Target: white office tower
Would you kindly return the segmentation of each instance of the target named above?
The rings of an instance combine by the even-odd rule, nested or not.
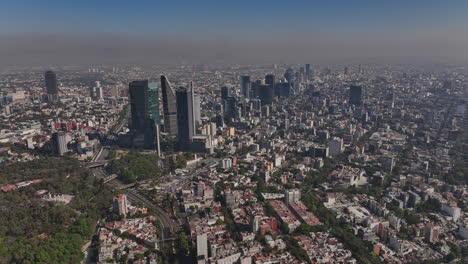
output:
[[[95,88],[97,89],[97,100],[102,100],[104,98],[103,93],[103,89],[104,88],[100,87]]]
[[[68,152],[67,145],[67,137],[66,133],[60,132],[54,134],[54,142],[56,147],[56,151],[58,156],[63,156],[64,153]]]
[[[208,258],[208,251],[207,234],[205,233],[203,234],[197,234],[196,243],[197,241],[197,263],[200,264],[205,264]]]
[[[113,198],[113,211],[119,215],[123,216],[125,217],[128,213],[128,206],[127,197],[125,194],[121,194]]]
[[[196,126],[198,126],[201,122],[201,110],[200,112],[201,99],[199,94],[194,94],[194,98],[193,96],[194,102],[194,117]]]
[[[288,205],[290,203],[299,201],[301,197],[301,193],[299,189],[289,189],[291,190],[286,190],[285,195],[285,201]]]
[[[394,167],[395,161],[394,162],[394,157],[390,156],[385,156],[387,157],[382,157],[381,160],[382,167],[385,171],[390,172],[392,172]]]
[[[336,156],[342,153],[344,148],[343,147],[343,139],[342,139],[338,137],[333,137],[329,142],[329,154],[332,156]]]

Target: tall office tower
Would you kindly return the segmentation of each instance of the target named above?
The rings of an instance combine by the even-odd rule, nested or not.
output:
[[[217,115],[215,118],[217,128],[218,127],[219,127],[223,128],[224,126],[224,117],[221,115]]]
[[[222,100],[226,100],[227,98],[231,96],[231,92],[230,88],[225,86],[226,87],[222,87],[221,90],[221,96]]]
[[[148,89],[148,80],[143,80],[141,81],[134,81],[129,84],[129,98],[131,109],[131,116],[132,122],[131,129],[135,131],[140,132],[144,131],[146,126],[146,121],[149,117],[149,112]]]
[[[128,204],[126,194],[121,194],[119,195],[114,197],[113,200],[113,212],[121,216],[126,216],[128,212]]]
[[[50,101],[56,101],[58,98],[58,86],[57,82],[56,75],[53,71],[46,71],[45,74],[45,80],[46,92]]]
[[[177,112],[176,97],[175,92],[171,86],[166,76],[161,76],[161,84],[163,101],[164,123],[164,131],[170,134],[177,135],[178,131],[177,124]]]
[[[361,74],[362,74],[362,66],[360,63],[358,66],[358,73]]]
[[[54,143],[57,155],[59,156],[63,156],[64,153],[68,152],[67,144],[66,139],[66,133],[62,132],[58,132],[53,135],[53,137]]]
[[[129,84],[129,97],[131,109],[131,115],[132,121],[131,130],[137,135],[144,135],[144,147],[154,147],[156,136],[156,127],[159,117],[159,110],[157,90],[157,85],[153,84],[151,86],[148,84],[148,80],[142,80],[138,81],[134,81]]]
[[[226,120],[230,121],[231,119],[235,119],[239,117],[238,110],[238,102],[237,97],[231,97],[233,96],[229,97],[224,101],[224,116]]]
[[[93,101],[96,97],[96,93],[97,95],[96,88],[93,84],[92,86],[89,86],[89,96]]]
[[[120,97],[120,87],[116,85],[114,86],[112,86],[110,90],[110,96],[112,97],[116,97],[114,98]]]
[[[287,81],[288,83],[292,83],[294,79],[294,72],[292,68],[288,68],[285,73],[284,76],[284,77]]]
[[[357,86],[353,85],[350,87],[349,98],[349,104],[357,105],[361,105],[362,88],[361,86]]]
[[[197,234],[196,238],[197,254],[197,264],[205,264],[208,258],[208,251],[207,234],[205,233],[201,234]]]
[[[426,225],[424,231],[425,240],[430,243],[433,243],[438,241],[439,239],[440,227],[431,222]]]
[[[155,125],[160,125],[159,96],[158,85],[156,82],[152,82],[148,84],[149,98],[149,110],[150,118],[154,121]]]
[[[251,88],[250,76],[241,76],[240,83],[240,91],[241,95],[245,97],[246,98],[250,98]]]
[[[101,87],[97,87],[97,100],[101,100],[104,99],[103,88]]]
[[[265,81],[266,85],[268,85],[270,89],[271,90],[272,90],[273,97],[278,95],[276,94],[275,93],[275,75],[271,74],[269,74],[265,76]]]
[[[265,105],[272,104],[273,100],[273,90],[267,85],[260,85],[259,88],[259,96],[263,105]]]
[[[190,151],[191,147],[191,140],[195,133],[195,124],[194,101],[194,92],[191,85],[188,88],[182,87],[176,90],[177,119],[178,137],[179,146],[180,150],[185,151]]]
[[[278,93],[277,96],[285,97],[289,97],[290,96],[291,88],[291,84],[287,82],[282,82],[284,83],[277,83],[276,85]]]
[[[344,75],[348,75],[349,73],[349,69],[350,68],[346,67],[344,69]]]
[[[394,167],[395,161],[394,162],[394,157],[390,156],[385,156],[381,158],[381,164],[383,169],[388,172],[392,172]]]
[[[252,107],[251,108],[256,111],[261,111],[261,105],[262,107],[261,100],[259,99],[252,99],[251,101],[251,105]]]
[[[307,80],[311,80],[312,78],[311,70],[310,65],[311,64],[306,64],[305,66],[305,70],[306,78]]]
[[[259,231],[260,227],[261,216],[253,214],[252,214],[250,219],[252,232],[256,234]]]
[[[296,202],[300,200],[301,196],[301,193],[299,189],[290,189],[285,191],[285,200],[286,204],[288,204],[292,202]]]
[[[158,85],[155,81],[148,84],[148,89],[149,111],[149,121],[151,126],[148,130],[147,141],[149,147],[155,144],[156,149],[159,155],[161,154],[160,147],[160,115],[159,98],[159,94]],[[152,134],[154,130],[154,135]]]
[[[332,156],[336,156],[342,153],[344,149],[343,140],[344,139],[337,137],[335,137],[330,140],[329,141],[329,154]]]
[[[195,124],[197,127],[200,123],[201,125],[201,109],[200,111],[201,98],[199,94],[194,94],[194,112]]]

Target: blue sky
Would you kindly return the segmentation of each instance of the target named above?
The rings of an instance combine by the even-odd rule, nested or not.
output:
[[[133,1],[111,0],[51,0],[47,1],[33,0],[1,0],[0,5],[0,33],[68,33],[72,32],[83,33],[100,33],[151,34],[163,32],[174,34],[207,36],[214,35],[232,35],[236,37],[260,35],[274,33],[286,33],[295,32],[305,34],[309,32],[348,33],[372,32],[384,30],[392,31],[401,30],[418,30],[423,31],[454,30],[468,25],[468,1],[454,0],[390,0],[340,0],[304,1],[224,0],[195,0],[187,1],[175,0],[159,1],[139,0]]]
[[[147,59],[175,63],[182,61],[274,62],[279,61],[289,62],[317,61],[329,59],[369,58],[377,57],[396,58],[428,58],[444,60],[468,60],[468,0],[285,0],[281,1],[275,0],[184,0],[112,0],[0,0],[0,64],[23,63],[62,63],[137,62]]]

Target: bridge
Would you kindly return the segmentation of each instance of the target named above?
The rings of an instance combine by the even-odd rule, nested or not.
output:
[[[109,176],[104,179],[104,183],[107,183],[116,178],[117,178],[117,175],[115,174],[113,174]]]
[[[103,167],[107,165],[108,161],[106,160],[103,160],[99,161],[89,162],[87,165],[88,168],[92,168]]]

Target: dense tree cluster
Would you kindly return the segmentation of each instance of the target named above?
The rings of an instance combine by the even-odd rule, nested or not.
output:
[[[130,183],[155,177],[159,177],[161,174],[161,172],[158,164],[159,158],[156,154],[144,154],[136,151],[132,151],[118,159],[113,159],[110,163],[108,167],[109,172],[113,174],[117,174],[119,179],[125,182]]]
[[[314,212],[327,229],[329,229],[331,234],[339,239],[352,252],[354,257],[358,260],[358,263],[380,263],[378,257],[371,253],[370,242],[364,241],[356,237],[351,230],[350,226],[344,221],[337,219],[335,215],[326,208],[312,192],[305,192],[302,196],[302,200],[305,205]]]
[[[22,181],[43,178],[43,182],[31,185],[4,193],[0,193],[0,263],[79,263],[83,257],[81,248],[85,240],[91,239],[97,219],[106,214],[111,203],[113,194],[111,190],[106,187],[101,180],[97,180],[87,169],[81,167],[78,161],[68,158],[47,158],[24,163],[0,164],[0,181],[2,185]],[[46,190],[55,195],[60,194],[69,194],[75,196],[68,205],[45,201],[34,193],[38,190]]]

